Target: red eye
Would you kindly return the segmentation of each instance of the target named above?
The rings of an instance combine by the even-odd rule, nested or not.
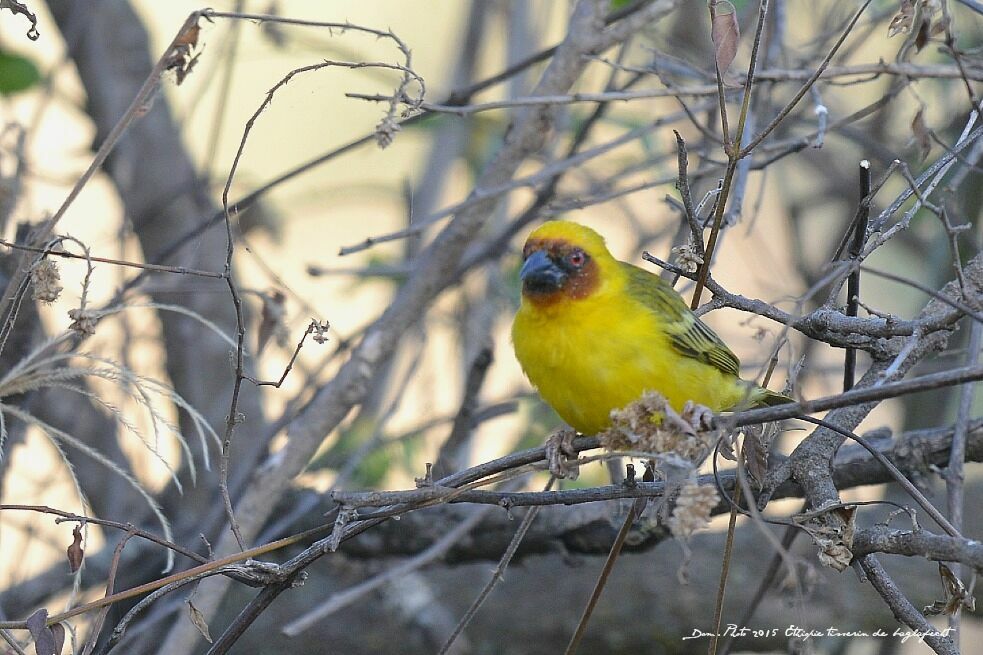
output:
[[[576,268],[582,267],[586,261],[586,255],[581,249],[576,249],[571,252],[567,257],[567,262],[572,266]]]

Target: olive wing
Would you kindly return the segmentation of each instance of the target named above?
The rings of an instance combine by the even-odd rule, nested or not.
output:
[[[678,353],[710,365],[726,374],[738,377],[740,363],[737,357],[715,333],[692,312],[678,293],[658,276],[634,265],[622,263],[627,279],[627,292],[636,300],[658,315],[664,332],[669,336],[671,345]]]

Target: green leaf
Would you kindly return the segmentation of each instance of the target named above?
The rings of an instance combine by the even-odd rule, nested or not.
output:
[[[0,95],[9,95],[26,90],[39,83],[41,76],[33,61],[21,56],[0,51]]]

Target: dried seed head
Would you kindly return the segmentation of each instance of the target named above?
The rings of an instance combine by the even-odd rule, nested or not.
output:
[[[31,271],[31,278],[33,289],[33,300],[50,304],[56,300],[63,289],[63,286],[59,284],[60,280],[60,274],[57,266],[55,262],[49,259],[43,259],[35,265]]]
[[[77,333],[84,338],[95,334],[95,329],[97,318],[95,312],[82,308],[68,310],[68,316],[74,320],[69,326],[69,329]]]
[[[676,413],[663,396],[655,392],[646,391],[641,398],[622,409],[611,411],[612,427],[599,435],[602,445],[610,450],[631,450],[677,457],[694,464],[701,462],[713,446],[716,436],[710,425],[711,412],[703,406],[687,403],[681,414]]]
[[[393,142],[395,135],[400,129],[400,125],[395,121],[391,115],[387,115],[376,127],[375,135],[378,146],[382,149],[386,148]]]
[[[667,523],[673,535],[678,538],[688,538],[697,530],[704,527],[709,523],[711,511],[719,503],[720,498],[715,487],[709,485],[701,486],[693,480],[685,484],[680,491],[672,514]]]
[[[692,273],[697,271],[700,266],[704,263],[704,259],[698,252],[692,243],[688,243],[680,246],[673,247],[671,251],[674,256],[674,263],[687,272]]]
[[[316,343],[323,344],[329,340],[328,331],[330,327],[330,323],[326,320],[319,321],[313,320],[309,328],[313,334],[312,338]]]
[[[835,506],[816,515],[807,517],[795,516],[791,517],[812,537],[819,549],[818,556],[820,563],[841,572],[847,568],[853,560],[852,548],[856,521],[856,506]]]

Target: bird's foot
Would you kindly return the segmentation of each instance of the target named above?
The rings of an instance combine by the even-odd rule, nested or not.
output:
[[[547,463],[551,474],[560,479],[564,478],[575,480],[579,475],[578,453],[573,446],[573,440],[578,434],[572,429],[564,429],[554,433],[548,438],[545,446]]]
[[[714,412],[709,408],[691,401],[687,401],[682,411],[681,418],[692,430],[698,433],[707,431],[713,429]]]

